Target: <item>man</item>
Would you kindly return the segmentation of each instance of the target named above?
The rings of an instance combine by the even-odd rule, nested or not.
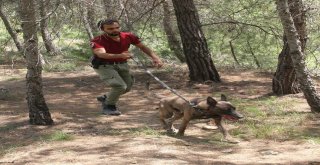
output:
[[[108,19],[99,21],[98,26],[105,33],[92,39],[90,44],[93,50],[96,59],[100,60],[100,64],[94,69],[103,81],[104,81],[111,87],[111,91],[106,95],[96,98],[102,102],[103,108],[102,113],[108,115],[120,115],[121,113],[116,106],[120,96],[130,90],[133,84],[133,78],[129,71],[129,67],[126,61],[134,56],[128,50],[131,44],[136,46],[152,59],[154,66],[161,67],[163,64],[159,57],[149,48],[143,44],[141,42],[138,37],[131,33],[127,32],[120,32],[120,25],[118,21],[113,19]]]

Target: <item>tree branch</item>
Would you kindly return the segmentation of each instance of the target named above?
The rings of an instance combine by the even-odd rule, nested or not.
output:
[[[236,21],[230,20],[232,21],[228,21],[214,22],[203,24],[201,24],[202,28],[204,26],[208,26],[218,24],[242,24],[242,25],[255,27],[259,29],[265,33],[267,34],[274,35],[278,37],[282,37],[273,33],[271,33],[262,27],[258,25],[254,24],[245,23],[243,22]]]
[[[132,23],[133,23],[140,20],[141,19],[148,13],[152,11],[157,7],[162,4],[165,0],[162,0],[156,4],[146,11],[139,16],[133,19]]]

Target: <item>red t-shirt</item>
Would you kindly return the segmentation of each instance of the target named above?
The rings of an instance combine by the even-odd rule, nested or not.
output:
[[[99,48],[103,48],[105,49],[107,53],[116,54],[120,54],[125,51],[129,51],[128,50],[131,44],[135,45],[140,43],[141,42],[139,38],[133,34],[128,32],[120,32],[120,42],[115,41],[105,34],[98,36],[93,39],[92,39],[90,44],[93,50],[94,49]],[[99,58],[103,61],[114,62],[119,62],[126,61],[126,59],[119,58],[113,59],[105,59]]]

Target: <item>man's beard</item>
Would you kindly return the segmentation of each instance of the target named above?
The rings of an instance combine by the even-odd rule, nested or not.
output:
[[[108,36],[114,37],[119,36],[120,32],[118,33],[107,33]]]

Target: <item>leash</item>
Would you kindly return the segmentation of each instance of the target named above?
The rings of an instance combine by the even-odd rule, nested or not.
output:
[[[151,72],[150,72],[144,64],[139,60],[132,58],[131,58],[137,65],[144,69],[146,73],[150,75],[152,77],[164,87],[169,90],[176,95],[182,99],[186,102],[191,106],[194,107],[195,105],[195,104],[189,101],[182,96],[173,89],[166,84],[157,77]]]

